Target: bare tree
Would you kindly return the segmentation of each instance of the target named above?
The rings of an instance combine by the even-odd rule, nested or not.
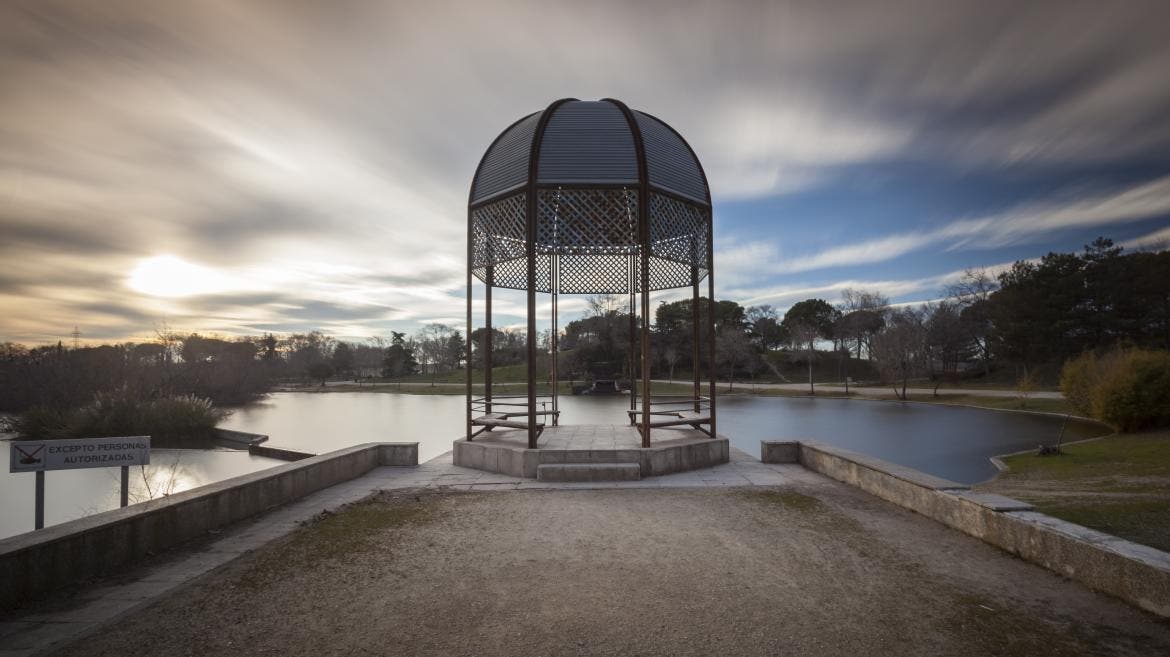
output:
[[[959,363],[968,359],[972,351],[972,338],[966,326],[961,320],[960,310],[953,301],[944,300],[930,310],[926,323],[926,337],[929,350],[929,368],[934,379],[934,395],[937,396],[939,386],[946,380],[958,380]],[[936,361],[940,364],[941,372],[934,372],[933,366]]]
[[[753,354],[751,343],[746,333],[741,329],[735,329],[727,328],[716,337],[716,354],[718,361],[728,367],[729,390],[733,390],[735,370],[746,364]]]
[[[662,346],[660,350],[661,357],[668,367],[669,382],[673,383],[673,376],[676,365],[680,358],[679,351],[676,345],[669,343]]]
[[[588,316],[601,317],[613,315],[625,311],[625,298],[621,295],[591,295],[587,300]]]
[[[842,291],[842,301],[838,309],[842,315],[839,327],[843,332],[842,341],[852,341],[858,359],[862,358],[864,349],[866,356],[872,361],[872,339],[881,331],[885,316],[889,310],[889,298],[879,292],[847,288]]]
[[[884,380],[895,383],[894,390],[897,398],[907,400],[907,387],[909,379],[924,370],[927,353],[925,319],[925,309],[904,308],[890,313],[887,325],[883,331],[874,338],[873,345],[874,353]]]
[[[959,319],[975,343],[982,363],[985,377],[990,373],[990,346],[991,321],[987,310],[988,300],[999,287],[997,281],[984,268],[968,268],[959,282],[946,288],[946,294],[959,309]]]
[[[418,348],[415,353],[419,354],[423,374],[430,373],[432,387],[435,383],[435,379],[440,369],[450,361],[451,338],[454,333],[453,329],[447,325],[436,323],[432,323],[423,327],[417,335]]]

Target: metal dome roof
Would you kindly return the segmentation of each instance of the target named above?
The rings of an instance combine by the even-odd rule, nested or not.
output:
[[[507,195],[526,186],[535,171],[537,185],[572,185],[627,186],[641,183],[639,171],[645,171],[649,188],[685,198],[710,207],[710,194],[702,167],[690,146],[674,129],[656,117],[630,109],[617,100],[586,101],[566,99],[554,102],[546,109],[521,118],[499,135],[484,154],[472,183],[470,204],[475,205]]]

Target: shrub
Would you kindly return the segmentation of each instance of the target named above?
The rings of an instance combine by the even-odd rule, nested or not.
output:
[[[1066,362],[1062,369],[1060,380],[1060,387],[1063,394],[1072,406],[1087,416],[1093,416],[1093,399],[1094,391],[1100,377],[1101,364],[1095,354],[1091,352],[1087,352]]]
[[[190,395],[149,400],[138,400],[122,393],[101,393],[89,404],[77,409],[57,409],[46,407],[35,407],[23,413],[10,422],[11,429],[26,439],[50,439],[142,435],[151,435],[154,444],[181,444],[200,441],[211,437],[211,432],[223,416],[223,412],[213,406],[209,400]]]
[[[1135,349],[1117,349],[1100,357],[1088,352],[1065,364],[1061,377],[1061,389],[1068,400],[1078,409],[1123,431],[1129,431],[1170,424],[1170,352]]]

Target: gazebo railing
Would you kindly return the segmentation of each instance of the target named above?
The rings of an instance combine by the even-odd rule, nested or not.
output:
[[[471,409],[473,413],[487,413],[496,410],[496,407],[528,409],[527,395],[499,395],[489,399],[485,397],[473,398],[471,402]],[[548,415],[559,414],[559,410],[548,410],[547,406],[552,403],[553,395],[536,395],[537,403],[545,408],[537,411],[535,415]],[[521,412],[508,410],[504,414],[517,417],[530,415],[527,411]],[[523,402],[513,401],[499,401],[502,400],[524,400]]]

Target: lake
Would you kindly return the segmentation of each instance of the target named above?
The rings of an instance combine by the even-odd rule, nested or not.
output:
[[[741,450],[758,457],[760,440],[815,440],[857,451],[969,485],[992,477],[997,472],[988,459],[995,455],[1022,450],[1057,441],[1063,417],[915,403],[803,397],[765,397],[737,395],[719,398],[718,430]],[[296,393],[275,393],[266,400],[237,410],[221,425],[227,428],[270,435],[270,444],[315,453],[366,442],[388,441],[419,442],[420,460],[427,460],[451,449],[451,442],[464,432],[464,397],[460,395],[408,395],[381,393]],[[611,424],[625,422],[628,398],[617,396],[565,396],[561,398],[562,424]],[[1065,441],[1101,435],[1107,431],[1099,424],[1071,419],[1065,429]]]
[[[966,484],[982,481],[996,475],[988,457],[1055,442],[1061,428],[1061,417],[911,403],[822,398],[729,396],[719,399],[719,430],[739,449],[758,457],[760,440],[813,440],[840,446]],[[274,393],[263,401],[234,410],[221,427],[270,435],[269,444],[316,454],[366,442],[418,442],[423,462],[448,451],[464,429],[464,398],[460,395],[412,395],[356,392],[320,393]],[[143,500],[279,465],[280,461],[233,450],[189,450],[155,449],[150,467],[131,469],[131,502]],[[46,526],[118,507],[118,468],[46,472]],[[34,474],[8,474],[9,446],[0,442],[0,539],[33,529]],[[562,424],[611,424],[624,422],[628,398],[616,396],[562,396]],[[1107,430],[1094,423],[1071,420],[1064,431],[1066,442],[1103,434]]]

